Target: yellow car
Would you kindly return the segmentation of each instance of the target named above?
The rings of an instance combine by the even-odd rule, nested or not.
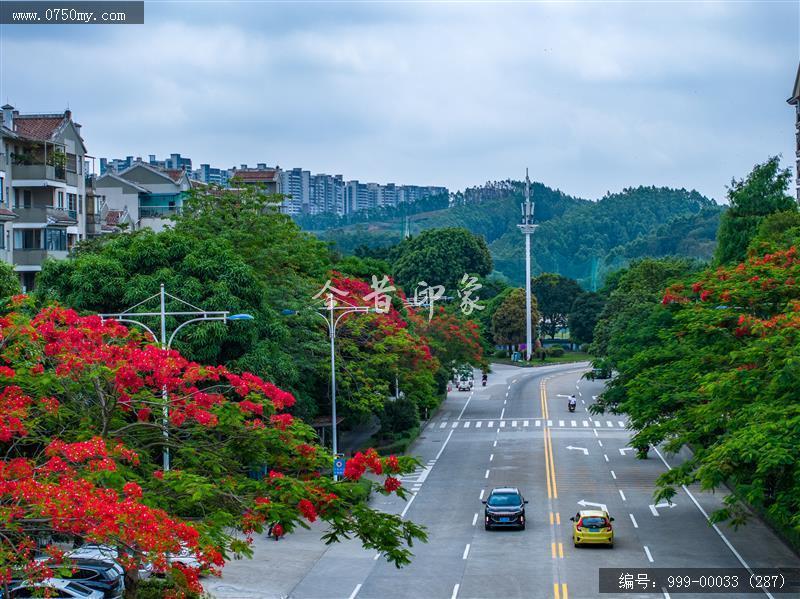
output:
[[[585,544],[603,544],[613,548],[614,538],[614,534],[611,522],[615,519],[610,517],[606,511],[600,510],[582,510],[570,519],[573,523],[573,527],[572,536],[575,547]]]

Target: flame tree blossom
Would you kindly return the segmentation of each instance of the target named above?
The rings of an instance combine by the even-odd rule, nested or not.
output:
[[[331,470],[332,456],[315,443],[314,431],[285,411],[295,403],[293,395],[252,374],[191,362],[175,351],[163,351],[120,324],[52,305],[32,314],[30,302],[18,297],[0,318],[0,446],[0,584],[20,575],[33,579],[50,576],[51,568],[34,560],[37,543],[52,534],[120,547],[120,560],[126,571],[126,596],[135,598],[138,566],[147,561],[163,572],[171,569],[167,556],[186,548],[198,558],[202,570],[217,573],[231,556],[250,553],[249,542],[270,523],[277,523],[285,535],[320,518],[327,523],[326,542],[357,536],[365,547],[383,552],[397,566],[409,563],[411,542],[425,539],[425,530],[396,516],[380,513],[357,501],[350,481],[335,482],[323,474]],[[406,496],[403,487],[384,483],[382,472],[409,472],[417,463],[410,457],[381,457],[371,450],[360,458],[373,475],[370,483],[377,492]],[[164,441],[161,415],[165,406],[161,389],[167,389],[172,470],[160,470]],[[181,567],[187,593],[201,590],[198,571]],[[270,476],[258,475],[268,463]],[[54,562],[60,558],[55,550],[48,551]]]

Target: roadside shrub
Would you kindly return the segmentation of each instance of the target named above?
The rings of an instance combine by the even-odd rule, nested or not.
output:
[[[546,352],[548,356],[553,357],[560,357],[564,356],[565,352],[564,348],[560,346],[555,346],[548,348]]]
[[[501,358],[507,358],[509,355],[507,351],[508,350],[501,349],[497,349],[493,354],[494,357]]]
[[[390,433],[401,433],[419,425],[419,415],[416,404],[409,398],[402,397],[396,400],[387,400],[379,416],[381,424],[381,433],[388,435]]]
[[[580,352],[585,353],[587,353],[589,348],[589,343],[582,343],[579,348]]]

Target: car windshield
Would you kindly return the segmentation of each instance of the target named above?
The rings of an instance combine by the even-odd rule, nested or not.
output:
[[[488,501],[488,505],[493,507],[512,506],[519,506],[522,502],[521,497],[515,493],[498,493],[491,495]]]
[[[92,594],[92,590],[85,586],[75,582],[70,582],[67,586],[68,589],[83,596],[87,596]]]
[[[597,528],[606,527],[607,525],[605,518],[601,517],[584,517],[581,521],[581,525],[590,528]]]

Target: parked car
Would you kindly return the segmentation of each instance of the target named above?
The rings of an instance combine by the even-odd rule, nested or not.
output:
[[[73,570],[69,578],[64,580],[75,581],[92,590],[100,592],[105,599],[117,599],[123,596],[124,588],[124,571],[120,564],[112,559],[96,559],[92,557],[77,557],[81,554],[78,550],[66,553],[64,563]],[[51,564],[53,560],[49,558],[39,558],[37,560]],[[83,555],[93,555],[87,552]]]
[[[614,534],[612,524],[614,518],[610,517],[607,511],[601,510],[582,510],[570,519],[573,523],[573,530],[572,534],[574,546],[578,547],[585,544],[602,544],[613,548],[614,540]]]
[[[103,593],[99,591],[91,589],[76,581],[68,579],[50,578],[40,582],[25,582],[14,584],[14,582],[9,590],[9,595],[10,599],[41,597],[47,593],[51,599],[103,599]],[[4,597],[2,591],[0,591],[0,597]]]
[[[92,560],[108,562],[119,565],[117,548],[108,545],[86,544],[75,549],[65,552],[65,557],[74,560]],[[149,563],[145,563],[140,566],[139,571],[139,579],[144,580],[150,577],[153,571],[153,566]]]
[[[494,488],[486,500],[481,501],[485,506],[485,530],[490,530],[494,528],[511,527],[524,530],[526,526],[525,506],[528,502],[523,497],[517,488],[510,487]]]

